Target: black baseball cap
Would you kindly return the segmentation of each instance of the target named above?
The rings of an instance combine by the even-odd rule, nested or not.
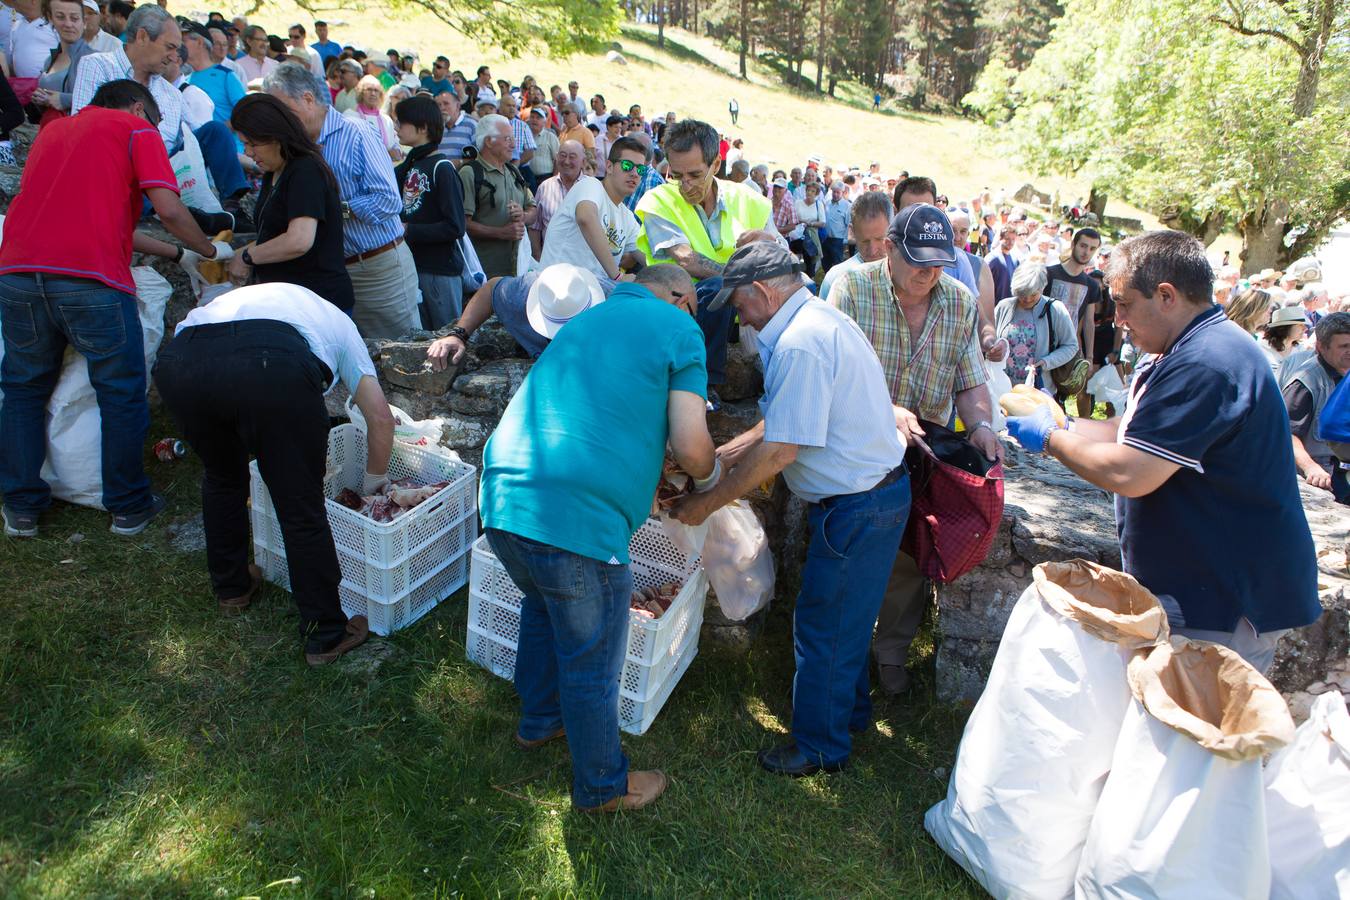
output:
[[[752,283],[783,275],[802,272],[802,266],[791,252],[776,242],[760,240],[751,242],[735,251],[726,264],[722,274],[723,286],[708,306],[709,311],[719,310],[727,302],[734,290]]]
[[[180,16],[175,19],[181,32],[186,35],[190,33],[202,39],[210,44],[212,39],[211,38],[208,27],[194,20]]]
[[[916,203],[903,208],[893,217],[886,236],[897,247],[908,264],[917,267],[932,267],[952,265],[956,262],[955,250],[950,222],[945,212],[935,206],[924,203]]]

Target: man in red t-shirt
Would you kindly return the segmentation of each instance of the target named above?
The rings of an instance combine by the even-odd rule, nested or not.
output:
[[[50,488],[40,476],[46,448],[45,410],[58,378],[67,344],[85,356],[101,414],[103,505],[113,514],[112,532],[137,535],[164,506],[164,499],[152,493],[142,465],[142,450],[149,422],[143,340],[130,265],[132,250],[179,260],[192,275],[201,258],[226,259],[233,255],[229,245],[208,240],[179,198],[176,178],[157,129],[158,109],[147,88],[133,81],[119,80],[100,86],[89,108],[45,127],[29,154],[18,193],[8,211],[0,253],[0,320],[5,354],[0,362],[0,492],[4,493],[3,520],[7,536],[35,537],[39,513],[50,504]],[[187,244],[187,250],[135,232],[146,196],[166,229]]]

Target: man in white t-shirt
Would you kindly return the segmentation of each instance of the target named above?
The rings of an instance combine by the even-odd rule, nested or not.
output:
[[[540,260],[541,268],[565,261],[594,272],[607,294],[622,273],[622,268],[637,269],[644,265],[644,258],[635,245],[641,228],[634,215],[622,202],[637,190],[646,170],[646,151],[642,144],[633,138],[619,138],[610,148],[606,174],[603,180],[588,176],[580,177],[566,195],[560,207],[550,220]]]
[[[14,12],[7,9],[2,12],[12,20],[10,35],[10,62],[13,78],[37,78],[46,66],[52,52],[59,44],[59,38],[54,28],[42,14],[42,8],[38,0],[12,0],[7,4]]]
[[[342,485],[368,498],[387,486],[394,422],[365,345],[351,318],[304,287],[272,282],[235,289],[190,312],[158,356],[153,375],[158,392],[204,467],[202,494],[207,564],[220,612],[231,616],[246,610],[261,584],[260,572],[249,564],[249,459],[254,456],[270,497],[282,538],[270,551],[286,558],[306,661],[313,666],[328,664],[365,641],[369,629],[365,616],[347,617],[339,603],[340,568],[324,504],[329,424],[324,395],[340,380],[365,419],[365,477]]]
[[[288,34],[292,55],[308,57],[311,72],[321,78],[325,78],[325,70],[322,58],[316,50],[306,45],[306,31],[303,25],[297,23],[290,26]]]

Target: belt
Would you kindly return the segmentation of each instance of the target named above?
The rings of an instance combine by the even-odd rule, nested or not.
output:
[[[404,238],[400,236],[385,244],[371,250],[356,254],[352,256],[345,258],[344,265],[351,265],[358,262],[370,259],[393,249],[403,242]]]
[[[890,471],[872,487],[856,494],[842,494],[823,498],[816,503],[826,505],[841,498],[854,496],[883,488],[896,482],[905,477],[908,471],[907,464],[903,461],[900,465]]]

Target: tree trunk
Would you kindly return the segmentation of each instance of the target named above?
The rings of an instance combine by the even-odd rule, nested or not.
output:
[[[656,0],[656,9],[658,28],[658,48],[664,48],[664,34],[667,0]]]
[[[1097,216],[1099,222],[1104,222],[1105,210],[1108,200],[1107,193],[1094,184],[1090,190],[1089,196],[1087,202],[1088,210]]]
[[[1240,253],[1242,274],[1247,275],[1268,268],[1284,269],[1289,259],[1289,253],[1283,242],[1290,205],[1284,200],[1265,201],[1258,210],[1250,213],[1237,224],[1245,245]]]
[[[817,41],[815,90],[817,94],[821,93],[825,53],[826,11],[826,0],[820,0],[820,6]]]
[[[746,61],[749,38],[748,30],[749,6],[748,0],[740,0],[740,38],[739,61],[739,75],[742,80],[747,79],[747,65]]]

